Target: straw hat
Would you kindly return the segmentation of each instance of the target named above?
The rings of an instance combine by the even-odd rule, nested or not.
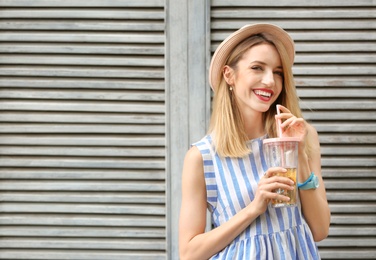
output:
[[[209,70],[209,82],[211,87],[215,92],[215,89],[219,84],[222,73],[222,70],[227,60],[229,55],[236,46],[241,42],[247,38],[251,36],[256,34],[267,33],[274,36],[276,38],[284,45],[288,55],[290,58],[291,67],[293,64],[295,55],[294,42],[287,32],[281,28],[275,25],[269,24],[253,24],[251,25],[247,25],[241,28],[230,35],[218,46],[212,58]]]

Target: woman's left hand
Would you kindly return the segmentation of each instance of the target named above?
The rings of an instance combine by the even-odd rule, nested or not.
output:
[[[301,141],[304,141],[308,133],[307,125],[306,121],[302,118],[298,118],[294,115],[285,107],[281,105],[279,105],[280,110],[281,112],[280,114],[275,116],[275,117],[277,121],[277,128],[279,119],[281,122],[282,137],[296,137],[300,138]]]

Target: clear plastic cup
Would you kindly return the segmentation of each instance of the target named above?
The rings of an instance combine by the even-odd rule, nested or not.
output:
[[[278,189],[274,192],[290,197],[290,201],[272,200],[270,204],[274,207],[278,207],[295,206],[297,202],[297,181],[298,159],[298,148],[299,138],[289,137],[283,137],[277,138],[264,139],[263,143],[265,159],[268,167],[283,167],[288,171],[275,174],[279,176],[289,177],[288,178],[294,181],[295,185],[294,190],[290,190]]]

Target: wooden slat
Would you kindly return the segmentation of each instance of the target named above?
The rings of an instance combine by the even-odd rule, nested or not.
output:
[[[278,19],[285,19],[279,22],[283,22],[287,19],[291,19],[292,15],[289,11],[292,9],[282,7],[278,8],[274,2],[271,6],[255,8],[253,5],[252,8],[248,2],[247,5],[242,7],[234,8],[213,8],[211,13],[211,17],[217,19],[221,18],[230,19],[239,19],[243,18],[248,19],[271,17]],[[314,18],[324,19],[327,18],[331,19],[342,18],[350,19],[353,18],[357,18],[374,17],[374,13],[370,9],[364,8],[357,8],[355,13],[352,8],[340,8],[341,4],[338,5],[340,6],[335,9],[330,9],[318,8],[314,10],[311,10],[307,8],[294,8],[294,13],[293,17],[297,19],[301,18],[305,19]]]
[[[355,124],[350,122],[327,123],[316,123],[316,122],[313,124],[319,132],[335,132],[339,133],[348,132],[355,132],[374,133],[374,129],[376,129],[376,122],[372,122],[366,123],[360,122]]]
[[[295,77],[295,81],[299,91],[304,88],[317,87],[324,87],[327,91],[331,91],[330,88],[334,88],[335,91],[337,88],[341,88],[345,91],[352,88],[360,88],[370,90],[372,86],[376,84],[376,78],[371,76],[355,76],[347,75],[345,76],[341,75],[340,77],[336,76],[327,76],[323,75],[317,76],[304,76],[300,75]]]
[[[94,158],[88,158],[66,157],[51,158],[31,157],[21,156],[23,157],[2,156],[0,159],[0,167],[31,167],[52,168],[72,168],[113,169],[125,169],[123,168],[132,169],[165,169],[165,164],[164,159],[157,158],[155,159],[147,159],[149,160],[134,158],[129,159],[127,158],[112,159]]]
[[[2,66],[0,71],[0,75],[8,76],[12,76],[55,77],[78,77],[101,78],[151,78],[160,79],[164,77],[163,69],[159,68],[144,68],[142,69],[129,67],[123,68],[118,68],[114,67],[108,68],[94,67],[80,67],[58,66],[53,67],[43,66],[28,66]]]
[[[48,32],[25,32],[21,31],[17,32],[9,32],[8,31],[0,33],[0,41],[31,42],[77,42],[110,43],[164,43],[164,36],[159,33],[136,33],[138,34],[123,32],[102,33],[78,32],[56,32],[52,31]]]
[[[375,169],[369,168],[350,168],[346,167],[336,168],[325,167],[322,171],[323,175],[328,178],[348,178],[353,179],[354,177],[355,176],[359,178],[370,178],[375,177]]]
[[[162,115],[145,115],[141,114],[137,115],[132,115],[104,114],[106,113],[97,114],[93,113],[89,114],[77,113],[73,114],[61,113],[53,112],[55,113],[47,113],[39,112],[31,113],[27,112],[21,113],[0,113],[0,120],[7,122],[28,122],[33,123],[37,122],[56,123],[95,123],[102,124],[123,122],[121,123],[148,124],[146,123],[155,124],[163,124],[165,121],[165,117]]]
[[[58,7],[164,7],[164,0],[145,0],[141,1],[125,0],[92,0],[89,2],[85,1],[69,0],[62,1],[58,0],[35,0],[31,3],[27,0],[0,0],[0,5],[6,7],[4,6],[15,7]]]
[[[46,135],[40,136],[7,135],[0,135],[0,144],[25,145],[46,145],[57,146],[61,145],[68,146],[93,146],[93,141],[97,141],[95,143],[96,146],[110,146],[114,147],[119,146],[153,146],[157,147],[164,146],[164,138],[160,136],[105,136],[107,137],[99,136],[50,136]]]
[[[76,249],[106,250],[110,249],[115,250],[164,250],[166,241],[162,239],[145,239],[141,240],[135,239],[113,239],[115,238],[107,239],[81,239],[61,238],[57,239],[45,238],[28,238],[30,239],[22,238],[24,239],[16,238],[6,238],[0,240],[0,247],[9,248],[7,249],[18,248],[28,249],[30,248],[35,249],[39,248],[50,249],[61,249],[78,250]]]
[[[13,226],[17,225],[24,226],[41,226],[45,225],[52,226],[78,226],[89,227],[93,226],[112,227],[160,227],[164,228],[166,219],[162,216],[149,216],[145,215],[141,216],[123,215],[107,215],[103,216],[87,215],[77,215],[73,218],[68,215],[56,214],[30,214],[26,215],[22,214],[1,214],[0,220],[3,225],[9,225]]]
[[[364,43],[363,41],[355,42],[356,43],[348,42],[344,43],[339,41],[337,42],[325,43],[325,42],[318,45],[318,44],[313,42],[311,43],[304,43],[296,44],[296,51],[299,52],[335,52],[366,52],[364,53],[371,52],[375,52],[376,50],[376,46],[368,41],[367,39],[364,39]],[[344,39],[345,42],[348,39]],[[342,76],[346,76],[348,75],[344,75]],[[352,75],[351,72],[350,75]]]
[[[374,180],[367,180],[357,179],[355,174],[355,178],[351,180],[330,180],[326,179],[325,181],[325,185],[326,189],[331,190],[335,189],[344,190],[349,190],[353,189],[360,190],[372,190],[374,186],[375,187],[376,183],[376,179]],[[364,199],[368,198],[368,197],[365,196]],[[369,198],[370,200],[372,197]]]
[[[355,144],[353,143],[362,144],[375,144],[376,142],[376,135],[372,133],[368,135],[364,133],[362,135],[347,133],[345,134],[320,134],[320,135],[319,139],[321,144],[327,144],[325,143],[336,144]]]
[[[355,224],[362,225],[372,225],[374,224],[376,220],[376,216],[372,215],[360,214],[333,214],[331,217],[331,221],[332,225],[338,225],[342,224],[349,225],[357,225]]]
[[[164,147],[119,147],[115,148],[105,147],[95,147],[95,149],[92,147],[58,147],[56,146],[52,147],[44,146],[46,147],[38,146],[26,146],[22,147],[16,146],[2,146],[0,151],[0,155],[19,156],[77,156],[100,157],[104,158],[109,157],[145,157],[149,158],[156,157],[164,157],[165,153]]]
[[[367,191],[362,191],[362,190],[367,188],[367,186],[359,186],[361,187],[354,185],[347,185],[343,188],[349,189],[348,187],[354,188],[358,190],[354,192],[344,191],[344,192],[333,190],[333,186],[336,188],[338,187],[337,183],[335,186],[333,185],[333,181],[329,183],[326,179],[325,183],[326,187],[331,189],[327,191],[327,196],[328,200],[333,201],[367,201],[371,200],[376,201],[376,194],[375,192]],[[376,216],[372,218],[376,220]],[[372,182],[375,184],[376,180]],[[338,182],[337,180],[336,183]]]
[[[91,78],[83,79],[61,78],[46,77],[48,78],[42,78],[22,77],[22,79],[19,78],[3,77],[0,80],[0,86],[5,88],[16,87],[31,89],[34,93],[38,93],[39,89],[43,89],[47,88],[52,91],[67,89],[77,94],[77,89],[85,89],[85,91],[92,89],[94,92],[98,89],[106,89],[111,90],[115,89],[126,90],[136,90],[140,91],[145,90],[161,90],[164,88],[163,79],[149,79],[147,82],[143,79],[114,79],[109,78],[105,79],[89,79]],[[26,95],[31,91],[27,91],[24,95]],[[156,97],[160,96],[156,92]],[[48,99],[52,99],[51,95]],[[110,97],[112,95],[108,93]]]
[[[6,110],[17,111],[17,110],[22,111],[67,111],[74,112],[72,111],[80,112],[78,111],[93,112],[114,112],[121,113],[119,112],[138,113],[157,113],[164,114],[164,104],[155,102],[123,102],[89,101],[85,102],[73,101],[40,101],[38,100],[34,101],[16,100],[14,101],[5,101],[0,103],[0,109],[4,111]]]
[[[52,55],[33,55],[10,54],[6,55],[0,55],[0,59],[3,64],[21,64],[28,65],[32,64],[39,65],[69,65],[71,64],[83,66],[136,66],[159,67],[164,67],[164,61],[163,57],[159,56],[147,57],[130,57],[132,56],[124,57],[115,56],[115,57],[100,55],[102,56],[89,55],[91,56],[83,55]]]
[[[371,0],[360,0],[356,1],[348,0],[319,0],[312,2],[303,2],[299,0],[295,0],[283,1],[277,2],[272,0],[254,1],[249,1],[248,0],[246,4],[243,0],[233,0],[229,2],[228,0],[213,0],[211,4],[212,7],[225,7],[232,6],[230,7],[247,6],[262,6],[271,7],[269,6],[278,7],[280,6],[285,7],[307,7],[305,8],[314,7],[323,7],[328,8],[333,6],[338,7],[358,7],[371,6],[374,2]]]
[[[108,204],[103,205],[99,204],[87,204],[57,203],[49,204],[51,203],[33,203],[31,208],[30,203],[9,203],[5,202],[7,203],[2,203],[2,212],[7,213],[55,213],[74,214],[78,212],[82,214],[122,214],[131,215],[135,214],[140,215],[164,215],[165,213],[164,204],[163,206],[157,205],[146,205],[118,204],[114,205]]]
[[[296,29],[319,30],[340,29],[344,29],[343,21],[342,19],[334,20],[336,19],[324,20],[316,20],[313,22],[310,20],[301,20],[297,23],[293,18],[289,21],[287,20],[279,21],[278,24],[279,25],[287,30]],[[247,24],[267,22],[271,20],[269,19],[271,18],[257,19],[248,18],[243,20],[239,19],[233,20],[226,20],[225,24],[222,20],[216,20],[212,21],[212,29],[232,30],[236,30]],[[375,23],[369,19],[354,19],[346,25],[346,30],[363,28],[366,29],[375,29],[376,27]]]
[[[39,101],[37,100],[33,101],[17,100],[12,101],[4,101],[0,103],[0,110],[5,111],[9,110],[14,111],[54,111],[77,112],[114,112],[119,113],[124,112],[133,113],[155,113],[164,114],[164,104],[155,102],[123,102],[89,101],[85,102],[75,101]],[[121,121],[118,123],[122,123]]]
[[[297,53],[305,55],[309,55],[309,53],[299,53],[308,50],[323,53],[329,52],[328,55],[339,55],[329,51],[335,48],[335,46],[339,47],[335,53],[340,53],[345,49],[346,45],[348,49],[356,49],[363,53],[374,49],[371,43],[365,41],[371,41],[376,39],[376,35],[372,33],[374,31],[367,29],[361,31],[341,29],[336,30],[332,29],[330,32],[323,30],[313,30],[308,34],[300,29],[294,27],[289,30],[284,26],[294,40]],[[227,37],[232,32],[230,31],[223,32],[221,29],[217,31],[214,31],[211,37],[213,45],[211,46],[211,50],[214,51],[217,45]],[[363,47],[368,47],[365,49],[357,48],[356,44],[359,44]],[[319,45],[314,43],[317,41],[322,41]],[[353,43],[354,39],[357,39],[358,43]],[[294,23],[289,23],[290,27],[294,25]],[[295,59],[300,59],[297,55]],[[342,41],[347,41],[344,43],[340,42]]]
[[[165,96],[162,91],[132,90],[85,90],[69,89],[65,90],[57,89],[51,89],[47,91],[43,89],[34,89],[2,88],[0,91],[0,98],[5,99],[43,99],[54,100],[58,99],[73,100],[99,100],[128,101],[165,101]]]
[[[136,187],[128,183],[129,187],[125,188],[125,184],[121,189],[118,188],[108,189],[108,185],[99,188],[95,191],[57,191],[57,189],[52,191],[43,191],[47,189],[35,192],[19,191],[2,191],[2,196],[1,200],[5,202],[38,202],[61,203],[96,203],[121,204],[125,203],[142,204],[146,203],[149,204],[165,204],[163,192],[165,188],[163,184],[154,181],[155,184],[151,183],[146,190],[140,190],[146,187],[145,182],[140,182],[140,186]],[[91,184],[82,185],[83,189],[94,189],[88,186]],[[12,185],[10,181],[8,183]],[[58,180],[56,183],[60,183]],[[50,185],[47,182],[46,185]],[[68,184],[62,184],[66,186]]]
[[[360,87],[356,89],[335,89],[337,88],[326,89],[317,87],[313,88],[304,87],[300,87],[299,89],[298,87],[298,93],[299,97],[303,99],[306,98],[311,98],[315,97],[324,98],[367,98],[371,97],[376,96],[376,90],[371,88],[360,88]],[[369,111],[368,116],[372,116],[370,112]]]
[[[0,254],[7,259],[41,259],[47,260],[54,259],[64,259],[91,260],[101,260],[105,259],[109,257],[113,260],[123,260],[127,258],[137,260],[166,260],[166,253],[159,251],[140,251],[124,250],[119,252],[118,250],[107,250],[103,251],[97,250],[67,250],[63,252],[61,249],[55,250],[22,250],[18,249],[10,250],[0,250]]]
[[[61,180],[64,179],[87,180],[93,179],[94,180],[164,180],[166,176],[165,177],[165,172],[159,169],[148,169],[150,170],[143,169],[139,170],[121,169],[120,170],[114,169],[106,169],[105,174],[104,174],[103,170],[87,169],[58,169],[60,168],[52,169],[30,168],[0,168],[0,179],[31,179],[35,180],[42,179],[46,179],[50,180],[57,179]]]
[[[334,54],[330,53],[320,54],[306,54],[302,53],[296,56],[295,63],[297,63],[324,64],[342,64],[347,62],[350,60],[354,63],[368,63],[373,64],[376,59],[376,54],[359,53],[351,54],[344,53]]]
[[[119,19],[123,20],[126,19],[133,20],[137,19],[146,20],[151,20],[155,19],[163,21],[164,17],[163,7],[159,9],[155,8],[148,9],[144,8],[139,10],[135,9],[101,8],[87,8],[83,9],[61,8],[56,7],[47,9],[39,8],[3,8],[0,14],[0,18],[5,19],[34,19],[30,21],[45,22],[49,18],[54,20],[59,19],[70,19],[69,21],[61,21],[55,24],[52,28],[57,28],[64,23],[73,21],[71,19],[107,19],[114,20]],[[42,16],[44,20],[37,20],[41,18]],[[83,24],[93,24],[89,22]],[[9,28],[9,24],[7,24],[7,28]],[[10,29],[14,29],[11,26]]]
[[[318,245],[322,247],[340,247],[366,247],[364,248],[371,247],[376,247],[376,240],[371,238],[355,238],[357,239],[351,238],[329,238],[324,242],[326,243],[319,243]]]
[[[323,156],[328,155],[334,155],[332,156],[340,155],[352,155],[357,156],[361,155],[370,156],[376,155],[376,147],[375,145],[371,146],[359,145],[353,145],[346,147],[344,147],[340,145],[322,145],[321,148],[321,153]]]
[[[304,99],[301,103],[302,109],[325,110],[343,111],[356,110],[363,110],[367,111],[376,109],[376,103],[373,99],[369,98],[364,98],[360,103],[359,100],[351,99],[340,99],[342,100],[334,99],[313,99],[307,100],[309,99]]]
[[[336,167],[340,166],[344,168],[347,167],[361,167],[359,168],[368,167],[376,167],[376,161],[374,156],[370,156],[365,158],[360,156],[356,157],[347,157],[333,156],[332,158],[324,157],[322,159],[322,166],[325,167]]]
[[[348,121],[352,120],[359,121],[371,121],[376,120],[376,114],[371,112],[356,112],[346,111],[348,112],[342,111],[339,112],[335,111],[331,111],[323,112],[314,111],[310,112],[305,112],[304,114],[304,118],[309,121],[315,120],[326,121]]]
[[[4,53],[37,53],[44,54],[42,53],[61,54],[93,54],[100,55],[98,54],[115,55],[124,55],[128,54],[135,55],[164,55],[164,46],[160,43],[149,44],[135,43],[119,43],[115,44],[105,43],[58,43],[50,42],[52,43],[42,42],[41,43],[35,42],[30,43],[26,42],[14,42],[10,43],[4,42],[0,42],[0,51]]]
[[[0,190],[5,191],[74,191],[143,191],[147,192],[160,191],[164,191],[165,185],[163,180],[146,180],[138,181],[134,180],[130,181],[116,180],[117,181],[103,180],[91,180],[85,180],[79,181],[74,179],[72,180],[56,180],[52,181],[46,180],[32,180],[28,181],[20,180],[3,180],[0,184]]]
[[[20,226],[14,227],[2,227],[0,230],[0,235],[8,237],[16,237],[20,236],[27,237],[73,237],[71,238],[80,237],[88,237],[86,238],[94,237],[102,238],[110,237],[125,238],[129,237],[136,238],[160,238],[165,236],[165,232],[164,228],[157,228],[119,227],[60,227],[38,226]]]
[[[340,249],[342,250],[337,249],[335,250],[331,249],[325,250],[325,248],[321,250],[320,249],[320,254],[323,259],[375,259],[376,254],[376,250],[367,248],[365,249]]]
[[[39,145],[62,146],[93,146],[94,141],[96,147],[105,146],[117,147],[118,146],[151,146],[160,147],[165,145],[165,141],[163,136],[141,135],[133,135],[135,136],[127,135],[114,135],[112,136],[108,135],[104,136],[100,135],[49,135],[45,134],[41,135],[8,135],[0,134],[0,145]],[[38,174],[35,171],[34,174]]]
[[[330,235],[335,236],[353,236],[351,237],[358,236],[373,236],[376,232],[376,227],[373,225],[361,225],[363,226],[351,225],[340,226],[334,225],[336,226],[331,226],[329,231]]]
[[[101,133],[110,134],[138,134],[142,133],[147,134],[165,134],[165,127],[162,125],[154,125],[151,128],[150,125],[134,124],[127,125],[127,124],[121,125],[123,124],[38,124],[16,123],[12,124],[6,123],[0,124],[0,133],[8,133],[47,134],[78,134],[82,133],[91,134],[97,134]]]
[[[119,22],[97,21],[99,22],[83,21],[85,22],[79,20],[75,21],[67,21],[45,20],[38,21],[25,19],[21,22],[3,19],[7,22],[0,22],[0,29],[26,31],[30,30],[47,31],[82,31],[84,30],[89,32],[98,30],[103,31],[109,31],[146,32],[163,31],[164,25],[162,21],[138,22]],[[149,19],[160,19],[159,17],[164,14],[161,12],[159,16],[155,18],[151,16]],[[83,12],[82,14],[83,18],[87,12]],[[125,16],[121,19],[129,18]],[[103,19],[113,19],[104,17]],[[25,12],[29,14],[29,11]]]
[[[293,69],[293,73],[297,75],[318,75],[316,74],[325,75],[365,75],[376,74],[376,70],[375,66],[371,65],[355,64],[347,65],[343,65],[339,68],[335,65],[331,66],[331,65],[320,64],[322,65],[296,65]]]
[[[372,213],[372,214],[376,213],[376,203],[371,203],[373,202],[368,203],[360,202],[356,203],[352,203],[351,206],[347,203],[343,203],[333,202],[331,203],[330,204],[330,209],[333,214],[336,213],[350,213],[354,212],[361,213]]]

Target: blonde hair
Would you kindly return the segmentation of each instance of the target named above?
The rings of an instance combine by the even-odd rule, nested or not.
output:
[[[236,98],[229,89],[230,87],[224,79],[222,73],[220,73],[221,78],[219,86],[216,89],[213,100],[213,110],[209,127],[209,131],[213,136],[214,146],[219,156],[226,157],[242,157],[252,152],[247,146],[248,137],[244,127],[244,121],[241,113],[238,107]],[[265,33],[252,36],[244,40],[236,46],[230,54],[225,64],[235,70],[239,61],[243,57],[244,53],[254,46],[264,43],[271,44],[276,47],[281,59],[284,77],[282,90],[279,96],[273,105],[263,115],[265,131],[270,138],[277,137],[275,114],[276,114],[276,104],[280,104],[286,107],[297,117],[302,117],[299,101],[290,64],[292,63],[283,44],[270,34]]]

